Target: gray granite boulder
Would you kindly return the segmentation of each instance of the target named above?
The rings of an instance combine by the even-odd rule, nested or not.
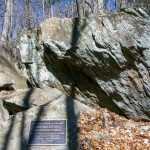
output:
[[[49,86],[54,87],[66,92],[66,93],[84,103],[90,105],[98,105],[102,107],[105,107],[113,111],[126,116],[126,117],[131,118],[150,121],[150,44],[150,22],[149,18],[144,10],[137,11],[133,9],[126,9],[122,12],[111,14],[102,14],[98,16],[90,15],[88,17],[80,19],[76,18],[75,19],[69,18],[52,18],[44,20],[41,24],[41,30],[37,38],[37,34],[25,33],[21,34],[21,39],[17,44],[20,51],[26,51],[27,44],[33,50],[34,54],[30,60],[32,61],[31,68],[33,77],[40,86]],[[23,58],[27,57],[21,52]]]
[[[52,101],[56,100],[62,96],[63,95],[62,92],[54,88],[47,87],[43,89],[36,88],[30,89],[21,89],[14,92],[10,94],[1,96],[0,98],[3,103],[3,104],[5,107],[9,112],[9,114],[13,115],[19,112],[25,111],[26,110],[32,107],[36,106],[40,106]]]
[[[0,122],[1,124],[4,120],[5,121],[9,119],[9,112],[4,108],[3,103],[0,99]]]
[[[78,145],[77,132],[77,123],[79,116],[81,112],[93,111],[92,109],[85,105],[75,100],[74,100],[67,96],[62,95],[61,97],[55,100],[44,105],[32,107],[32,108],[26,111],[21,112],[13,116],[7,121],[0,123],[0,149],[3,150],[10,150],[8,149],[15,150],[66,150],[76,150]],[[40,120],[46,120],[54,119],[53,120],[63,119],[67,119],[67,144],[63,146],[64,145],[56,146],[39,146],[41,145],[32,146],[28,145],[29,132],[30,128],[31,121]]]
[[[25,89],[19,90],[9,95],[1,97],[1,99],[4,99],[2,100],[9,103],[13,103],[20,106],[25,108],[29,108],[33,106],[37,106],[45,104],[51,101],[55,100],[59,98],[63,95],[62,92],[54,88],[46,87],[42,89],[37,88],[29,89]]]
[[[0,72],[0,88],[1,88],[15,84],[14,83],[14,82],[9,76],[9,75],[3,72]]]
[[[11,86],[15,89],[20,89],[29,87],[27,85],[27,80],[17,68],[16,69],[15,63],[10,53],[9,49],[1,45],[0,46],[0,87],[1,87],[9,85],[13,85]]]

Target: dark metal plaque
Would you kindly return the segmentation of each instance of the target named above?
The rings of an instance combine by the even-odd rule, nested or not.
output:
[[[67,122],[66,120],[41,120],[39,121],[31,121],[30,132],[29,134],[28,145],[64,145],[66,144]]]

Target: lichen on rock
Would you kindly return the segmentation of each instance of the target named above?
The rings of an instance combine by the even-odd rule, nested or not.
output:
[[[131,10],[125,10],[127,11],[111,14],[103,14],[96,16],[92,14],[85,18],[81,19],[76,18],[72,19],[62,18],[53,18],[47,19],[41,23],[40,51],[33,48],[36,52],[38,56],[38,63],[33,58],[31,66],[33,77],[42,86],[51,86],[59,89],[76,99],[88,105],[98,105],[109,109],[130,118],[141,120],[150,120],[150,84],[149,80],[150,58],[150,22],[148,17],[145,18],[139,11]],[[24,51],[21,48],[26,35],[22,37],[22,44],[20,41],[18,44],[20,51]],[[31,39],[36,39],[36,34],[32,35]],[[36,45],[37,41],[32,45]],[[24,57],[23,52],[21,57]]]

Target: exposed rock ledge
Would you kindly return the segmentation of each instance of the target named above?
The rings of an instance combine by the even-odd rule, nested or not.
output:
[[[22,62],[30,64],[32,74],[36,82],[41,86],[51,86],[66,92],[76,99],[89,105],[97,105],[108,108],[111,110],[124,115],[130,118],[146,120],[150,120],[150,20],[141,13],[134,10],[130,10],[110,15],[101,15],[97,17],[93,15],[91,15],[86,18],[80,19],[54,18],[48,19],[41,23],[41,31],[37,34],[33,32],[22,32],[17,44],[22,56]]]
[[[47,89],[33,89],[27,90],[29,89],[19,91],[12,94],[12,95],[8,95],[7,99],[5,96],[6,105],[5,103],[7,110],[15,110],[19,111],[19,107],[21,112],[18,113],[10,117],[7,111],[3,108],[1,100],[0,103],[0,149],[3,150],[5,149],[10,150],[8,149],[15,150],[37,150],[41,149],[50,150],[48,149],[55,150],[76,150],[77,145],[76,144],[75,140],[77,140],[77,124],[80,114],[80,113],[87,112],[93,112],[94,110],[87,106],[75,100],[71,99],[71,97],[63,95],[61,92],[55,89],[49,88],[45,88]],[[31,121],[38,120],[46,120],[51,120],[66,119],[67,121],[67,135],[68,133],[67,140],[68,144],[64,145],[57,146],[51,145],[40,145],[40,149],[38,145],[28,145],[28,141]],[[24,110],[23,112],[24,108],[31,108],[25,111]],[[15,103],[17,104],[15,107]]]

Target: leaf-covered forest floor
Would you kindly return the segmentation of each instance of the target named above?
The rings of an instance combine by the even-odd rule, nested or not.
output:
[[[139,122],[132,120],[127,119],[114,113],[110,112],[106,109],[97,109],[97,110],[91,113],[84,113],[82,114],[78,123],[78,131],[80,147],[81,150],[150,150],[150,122],[143,122],[141,121]]]

